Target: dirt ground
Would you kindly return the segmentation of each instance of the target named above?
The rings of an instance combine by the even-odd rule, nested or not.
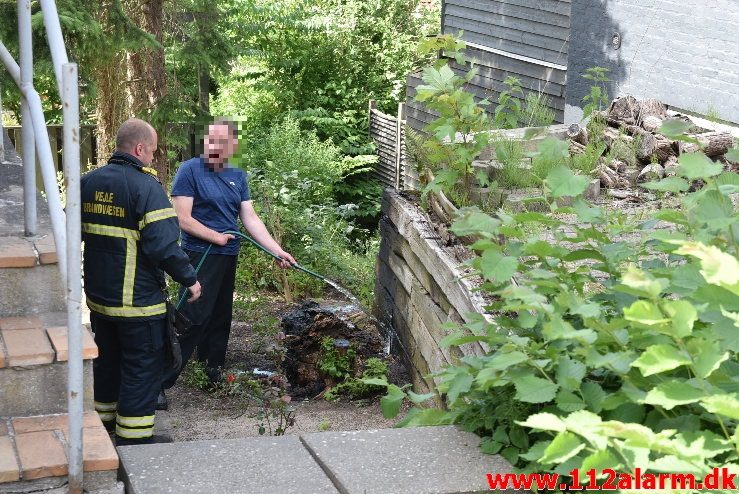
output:
[[[260,423],[265,423],[257,418],[259,408],[255,403],[247,407],[242,399],[201,390],[184,383],[182,375],[176,385],[166,392],[169,403],[169,411],[157,411],[155,433],[169,435],[175,441],[187,441],[258,436]],[[295,425],[287,429],[286,435],[329,430],[334,431],[374,429],[391,427],[398,421],[383,418],[379,405],[379,397],[351,403],[344,398],[338,402],[328,402],[319,397],[290,402],[295,409]],[[286,304],[281,298],[271,297],[259,308],[258,314],[249,321],[234,321],[227,351],[226,368],[263,369],[275,369],[266,353],[265,346],[269,346],[272,337],[265,336],[265,322],[271,319],[273,328],[277,320],[295,308],[299,304]],[[346,303],[340,300],[320,299],[319,303],[328,305]]]

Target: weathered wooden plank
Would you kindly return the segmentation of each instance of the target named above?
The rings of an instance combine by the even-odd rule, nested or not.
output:
[[[519,79],[523,87],[533,90],[541,90],[553,96],[561,96],[565,94],[566,86],[566,72],[546,67],[534,66],[532,70],[521,70],[527,68],[532,68],[532,65],[516,59],[494,54],[485,54],[490,56],[483,62],[475,60],[474,64],[478,76],[502,82],[509,76],[513,76]],[[466,74],[470,69],[469,65],[460,65],[450,59],[449,64],[453,71],[459,75]],[[477,49],[476,53],[483,53]],[[524,75],[520,72],[529,72]]]
[[[430,228],[419,221],[413,220],[418,213],[414,207],[396,193],[387,191],[384,196],[382,207],[383,212],[395,226],[399,234],[405,238],[409,245],[412,253],[416,256],[422,266],[434,266],[430,275],[446,296],[447,300],[451,303],[466,321],[470,321],[469,316],[473,313],[485,313],[484,307],[485,303],[479,293],[472,292],[472,287],[467,279],[461,277],[461,272],[458,268],[459,262],[454,260],[434,242],[425,239],[438,236]],[[403,251],[402,256],[407,262],[409,258]],[[409,261],[409,266],[414,267]]]
[[[468,46],[465,51],[468,59],[472,61],[481,73],[485,73],[486,68],[501,70],[519,76],[529,77],[533,79],[543,80],[547,80],[560,85],[565,86],[567,82],[566,71],[555,69],[516,58]]]
[[[495,105],[499,94],[508,88],[502,82],[484,77],[478,76],[472,78],[470,82],[465,87],[465,89],[475,94],[475,96],[481,100],[486,99]],[[564,98],[560,95],[555,96],[547,93],[550,108],[560,110],[564,110],[565,104]],[[532,91],[532,89],[524,88],[524,95]]]
[[[543,12],[547,12],[569,17],[571,9],[569,1],[565,0],[496,0],[492,2],[488,0],[444,0],[446,7],[451,4],[464,5],[479,4],[483,6],[490,3],[505,3]]]
[[[496,26],[487,26],[461,18],[446,14],[444,21],[444,34],[456,34],[461,30],[463,34],[462,38],[467,41],[481,45],[556,64],[567,65],[568,41],[558,39]]]
[[[471,3],[467,7],[448,3],[445,10],[445,15],[461,18],[480,24],[482,29],[491,26],[540,35],[564,41],[569,38],[569,17],[543,13],[535,10],[529,10],[516,6],[512,6],[498,2]],[[494,33],[498,34],[498,29],[494,29]]]

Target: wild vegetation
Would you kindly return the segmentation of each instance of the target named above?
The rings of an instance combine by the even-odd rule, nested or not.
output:
[[[737,232],[739,216],[732,198],[739,192],[739,178],[730,166],[712,160],[699,151],[680,155],[676,175],[643,186],[673,197],[676,206],[633,218],[618,210],[593,206],[581,197],[588,180],[562,164],[550,170],[543,181],[544,193],[553,213],[486,214],[474,208],[465,209],[451,228],[457,235],[478,238],[470,248],[479,254],[470,264],[484,281],[481,287],[494,301],[489,306],[492,322],[481,316],[472,323],[457,328],[441,345],[459,345],[473,341],[485,342],[491,349],[485,357],[468,356],[437,374],[446,409],[416,407],[401,421],[406,425],[457,423],[483,437],[482,450],[502,455],[524,472],[555,472],[565,475],[609,468],[619,471],[647,470],[706,474],[716,466],[738,472],[739,348],[739,254]],[[680,121],[666,121],[659,132],[674,139],[696,142],[685,134],[690,126]],[[406,396],[397,386],[389,385],[384,411],[391,416]],[[541,143],[541,159],[559,160],[558,147]],[[727,162],[739,163],[739,148],[727,153]],[[556,206],[562,197],[573,197],[572,207]],[[414,403],[421,403],[419,396],[407,395]],[[541,234],[531,236],[532,227]]]

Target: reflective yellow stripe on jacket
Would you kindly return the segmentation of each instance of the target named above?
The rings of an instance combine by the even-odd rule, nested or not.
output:
[[[151,211],[145,214],[143,218],[138,222],[139,230],[141,230],[147,225],[151,223],[173,217],[176,217],[176,214],[173,208],[165,208],[162,209]]]
[[[126,249],[124,275],[122,290],[122,306],[116,307],[106,306],[87,300],[88,307],[95,312],[113,317],[145,317],[163,314],[167,311],[164,303],[156,304],[151,306],[139,307],[133,306],[133,300],[138,246],[137,242],[140,238],[140,232],[136,230],[115,226],[90,223],[81,223],[83,233],[126,239]],[[170,208],[149,212],[141,222],[145,222],[149,214],[156,213],[149,222],[164,219],[167,211],[175,212]]]

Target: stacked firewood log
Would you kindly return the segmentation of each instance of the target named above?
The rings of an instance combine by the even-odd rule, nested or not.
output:
[[[698,127],[686,116],[668,111],[667,106],[658,100],[650,99],[639,101],[630,95],[615,100],[607,111],[595,113],[591,118],[599,121],[602,125],[590,125],[586,128],[576,124],[571,125],[568,130],[570,153],[574,155],[595,151],[598,162],[595,173],[604,188],[623,188],[673,175],[678,165],[678,155],[685,153],[695,152],[701,149],[711,159],[726,162],[724,156],[733,145],[734,137],[728,132],[716,132]],[[659,133],[660,128],[667,119],[679,119],[691,124],[689,136],[698,140],[702,145],[673,140]],[[598,129],[600,136],[589,135],[589,129]],[[589,152],[587,145],[594,144]]]

